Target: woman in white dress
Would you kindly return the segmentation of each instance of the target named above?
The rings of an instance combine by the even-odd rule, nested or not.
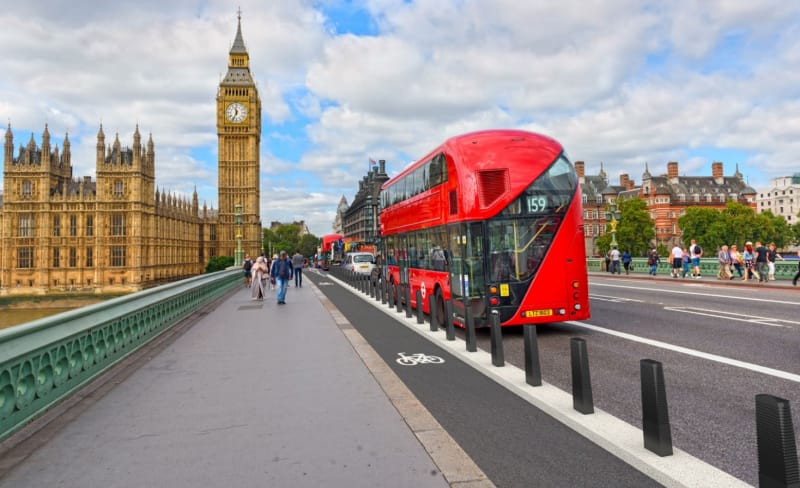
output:
[[[252,291],[251,296],[253,300],[263,300],[266,292],[265,285],[266,287],[267,267],[263,256],[259,256],[254,264],[252,268],[252,285],[251,287]]]

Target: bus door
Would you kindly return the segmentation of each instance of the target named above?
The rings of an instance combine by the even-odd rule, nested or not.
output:
[[[452,261],[450,269],[451,287],[451,293],[454,311],[460,322],[464,323],[464,310],[466,306],[470,307],[476,326],[486,325],[485,283],[484,258],[485,253],[484,242],[484,224],[480,222],[454,224],[449,227],[449,240],[452,252]]]
[[[399,268],[399,283],[405,286],[408,286],[408,270],[409,260],[407,242],[407,237],[404,235],[399,235],[396,242],[396,247],[398,255],[397,263]],[[402,299],[402,296],[396,296],[397,300]]]

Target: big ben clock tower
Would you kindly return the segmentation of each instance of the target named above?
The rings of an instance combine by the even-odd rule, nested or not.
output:
[[[242,251],[255,256],[261,252],[262,236],[260,216],[260,148],[261,126],[261,102],[249,66],[249,57],[241,33],[241,13],[239,13],[235,39],[229,53],[228,68],[226,75],[220,83],[216,99],[218,140],[218,174],[219,222],[217,231],[218,255],[236,256],[238,226],[237,214],[241,213],[241,233]]]

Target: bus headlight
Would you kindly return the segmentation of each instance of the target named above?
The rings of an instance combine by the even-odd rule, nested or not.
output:
[[[576,311],[581,310],[581,305],[579,303],[575,303],[577,304],[574,304],[574,308]]]

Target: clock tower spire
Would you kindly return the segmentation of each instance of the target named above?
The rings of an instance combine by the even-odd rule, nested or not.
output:
[[[219,214],[217,255],[235,256],[239,227],[236,223],[237,208],[241,207],[241,236],[243,252],[255,255],[261,253],[262,235],[260,213],[260,149],[261,127],[261,104],[255,82],[250,71],[249,56],[242,34],[241,23],[241,10],[237,15],[237,29],[233,44],[229,52],[227,73],[220,83],[216,98],[218,142],[218,180]]]

